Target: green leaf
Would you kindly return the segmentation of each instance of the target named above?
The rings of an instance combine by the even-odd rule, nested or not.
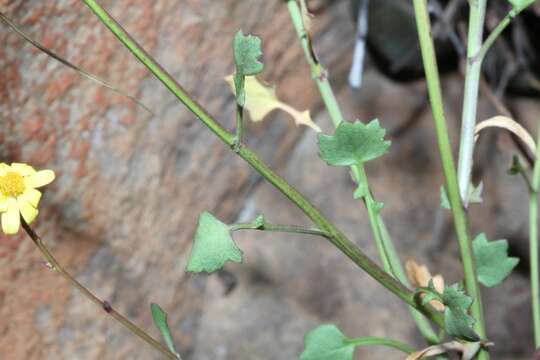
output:
[[[415,297],[416,296],[421,293],[424,295],[421,299],[421,305],[425,305],[435,300],[441,303],[443,302],[442,298],[442,294],[439,293],[435,287],[433,282],[433,278],[431,278],[430,280],[429,278],[428,286],[426,287],[417,288],[415,293]]]
[[[382,156],[387,152],[390,145],[390,141],[384,141],[385,129],[381,128],[376,118],[366,125],[359,121],[353,123],[343,122],[339,124],[334,134],[330,136],[321,134],[318,138],[319,142],[320,157],[331,166],[342,166],[361,165],[366,162]]]
[[[510,168],[507,172],[510,175],[518,175],[523,172],[525,171],[523,166],[518,156],[517,155],[513,155],[512,160],[512,164]]]
[[[483,199],[482,198],[483,184],[481,181],[478,186],[475,186],[471,183],[468,189],[468,204],[478,203],[482,203]],[[441,184],[440,191],[440,197],[441,207],[449,210],[451,209],[449,199],[445,188]]]
[[[195,273],[202,272],[211,273],[223,267],[226,262],[230,261],[239,263],[243,260],[241,252],[232,239],[229,226],[223,223],[206,211],[200,215],[194,241],[186,271]]]
[[[475,322],[475,319],[467,314],[468,310],[474,300],[465,294],[458,284],[445,287],[442,298],[444,306],[445,304],[444,317],[445,329],[448,335],[452,336],[458,339],[469,341],[479,341],[479,337],[472,328]]]
[[[535,0],[508,0],[509,2],[513,7],[516,11],[520,11],[524,9],[533,3],[534,3]]]
[[[483,199],[482,200],[483,182],[480,182],[477,187],[473,185],[475,184],[471,183],[468,189],[468,202],[469,204],[476,203],[482,203]]]
[[[355,346],[335,325],[327,324],[329,325],[322,325],[307,333],[304,340],[304,350],[300,356],[299,360],[352,360]]]
[[[167,319],[167,314],[162,310],[160,306],[154,303],[151,303],[151,311],[153,320],[155,325],[160,332],[169,350],[175,354],[179,357],[179,355],[174,345],[173,341],[168,324]]]
[[[444,186],[441,185],[440,188],[440,198],[441,206],[442,208],[450,210],[451,208],[447,193],[444,187]]]
[[[355,190],[353,194],[353,199],[358,199],[366,197],[369,193],[369,189],[368,185],[365,180],[363,180],[358,176],[356,174],[352,169],[350,172],[351,179],[357,184],[357,188]]]
[[[236,34],[233,42],[234,58],[236,69],[236,73],[234,77],[235,91],[237,102],[240,106],[244,106],[245,102],[245,92],[244,87],[245,77],[255,75],[259,73],[263,70],[263,63],[258,60],[262,55],[261,44],[261,40],[258,36],[249,35],[245,36],[240,29]]]
[[[513,257],[508,257],[507,251],[508,249],[508,244],[506,239],[492,241],[488,241],[485,234],[481,233],[473,240],[473,253],[476,260],[476,268],[478,281],[487,287],[492,287],[502,282],[511,272],[518,263],[520,259]]]
[[[258,60],[262,55],[261,44],[261,40],[258,36],[249,35],[245,36],[240,29],[236,34],[234,40],[234,57],[237,74],[244,76],[249,76],[259,74],[263,69],[264,64]]]

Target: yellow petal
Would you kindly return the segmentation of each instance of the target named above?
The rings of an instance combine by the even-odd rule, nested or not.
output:
[[[10,169],[9,165],[8,165],[4,163],[0,163],[0,176],[4,176]]]
[[[22,176],[28,176],[33,174],[36,172],[35,169],[30,166],[26,164],[20,163],[12,163],[11,166],[11,170],[18,173]]]
[[[17,204],[20,212],[26,222],[29,224],[36,218],[38,214],[38,210],[30,204],[30,203],[19,197],[17,200]]]
[[[20,217],[16,199],[9,197],[7,203],[8,201],[8,207],[7,211],[2,213],[1,217],[2,229],[5,234],[15,234],[18,232],[20,225]]]
[[[26,188],[23,194],[18,197],[18,200],[22,200],[27,202],[31,204],[34,208],[37,208],[41,197],[41,192],[33,188]],[[1,199],[0,201],[0,206],[1,206]],[[2,212],[1,208],[0,209]]]
[[[51,170],[40,170],[29,176],[25,177],[24,176],[25,187],[38,188],[48,184],[54,180],[55,176],[54,172]]]
[[[1,194],[0,195],[0,212],[4,212],[7,211],[8,207],[8,201],[7,203],[8,198],[5,196]]]

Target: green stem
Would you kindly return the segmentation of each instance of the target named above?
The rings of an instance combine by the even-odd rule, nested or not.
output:
[[[518,163],[513,166],[516,166],[516,169],[522,178],[530,194],[531,193],[537,191],[537,190],[534,186],[530,179],[526,169],[524,169],[518,159]]]
[[[296,0],[287,0],[287,4],[291,19],[303,49],[307,61],[311,69],[312,77],[317,85],[326,108],[335,128],[344,120],[332,88],[328,79],[328,73],[323,67],[315,56],[315,52],[312,46],[310,35],[304,25],[301,11]],[[367,210],[370,225],[382,264],[385,271],[395,276],[401,281],[406,280],[402,266],[395,250],[391,254],[387,248],[392,241],[390,237],[386,232],[386,239],[383,239],[382,231],[383,221],[379,213],[375,208],[376,202],[372,194],[368,189],[368,194],[362,199]],[[430,344],[438,343],[438,339],[437,335],[433,330],[428,321],[413,308],[409,308],[421,334]],[[353,165],[351,169],[353,176],[358,183],[363,183],[370,190],[367,176],[363,166]],[[401,279],[398,275],[398,272],[402,274]]]
[[[468,204],[468,190],[470,185],[473,160],[474,144],[474,138],[476,122],[479,88],[481,72],[482,59],[475,57],[482,46],[482,40],[487,0],[477,0],[473,1],[469,1],[469,24],[467,50],[467,61],[463,103],[462,122],[459,151],[458,174],[459,190],[463,204],[466,208]]]
[[[379,345],[393,348],[401,351],[407,354],[411,354],[415,351],[413,348],[406,344],[399,341],[394,340],[385,338],[377,337],[362,337],[364,338],[352,339],[346,342],[349,344],[353,344],[356,346],[360,346]]]
[[[79,290],[85,297],[105,311],[105,312],[135,335],[160,352],[168,359],[177,360],[181,360],[180,354],[175,354],[170,351],[158,341],[153,338],[129,320],[119,313],[106,301],[101,300],[88,289],[78,282],[69,272],[65,270],[51,253],[36,233],[26,222],[21,215],[21,225],[48,263],[48,266],[59,274],[71,284],[75,288]]]
[[[474,57],[473,60],[481,63],[485,57],[485,56],[495,41],[511,22],[515,16],[517,16],[520,11],[512,9],[498,24],[491,32],[488,37],[484,42],[479,51]]]
[[[540,142],[540,126],[539,126],[536,149],[537,148],[533,172],[533,176],[530,193],[529,208],[529,231],[530,253],[530,266],[531,288],[531,295],[533,322],[535,349],[536,348],[540,347],[540,309],[539,296],[540,298],[539,281],[538,252],[538,193],[540,185],[540,146],[538,145]]]
[[[391,270],[395,277],[408,287],[410,287],[410,283],[407,277],[404,269],[399,259],[399,257],[383,220],[381,218],[380,225],[380,230],[386,253],[390,262]],[[410,313],[418,328],[421,334],[430,345],[438,344],[444,337],[444,329],[441,329],[442,334],[438,335],[434,330],[423,314],[414,308],[409,307]]]
[[[237,153],[242,145],[243,140],[244,124],[243,120],[245,100],[245,76],[238,74],[238,68],[237,70],[237,74],[234,75],[234,82],[236,98],[236,135],[234,141],[233,150]]]
[[[328,239],[330,236],[329,234],[315,228],[306,228],[301,226],[293,225],[286,225],[272,224],[265,222],[259,222],[255,221],[250,223],[239,223],[230,225],[230,231],[247,230],[255,230],[275,232],[283,232],[301,234],[311,235],[323,237]]]
[[[329,241],[378,282],[406,303],[416,308],[442,327],[444,322],[440,313],[430,307],[420,306],[414,302],[414,294],[401,283],[389,275],[374,262],[370,259],[352,242],[327,219],[307,200],[295,189],[273,171],[257,157],[255,153],[244,145],[236,154],[242,158],[255,170],[306,214],[320,230],[330,235]],[[132,53],[159,80],[194,114],[229,147],[234,146],[234,137],[222,127],[198,104],[190,97],[187,93],[139,44],[94,0],[84,0],[85,3],[100,20]]]
[[[437,64],[431,31],[431,26],[425,0],[413,0],[418,33],[430,100],[438,145],[452,213],[459,244],[465,279],[465,286],[468,293],[474,300],[471,309],[471,313],[477,319],[474,329],[482,339],[486,338],[485,328],[479,287],[477,281],[475,267],[467,225],[467,219],[460,198],[457,180],[445,116]],[[483,351],[479,354],[479,359],[488,359],[487,352]]]
[[[315,55],[310,36],[304,25],[301,11],[296,0],[287,0],[287,4],[291,19],[294,27],[300,40],[306,58],[311,70],[311,74],[317,85],[325,106],[334,125],[336,127],[343,121],[343,117],[335,96],[328,79],[328,71],[322,67]]]
[[[392,269],[391,263],[382,236],[379,221],[379,209],[376,208],[376,202],[371,193],[366,172],[364,167],[355,165],[350,167],[354,179],[357,184],[361,184],[369,190],[362,198],[366,209],[368,213],[368,217],[371,229],[380,258],[383,265],[383,269],[389,273],[395,275]]]
[[[236,106],[236,136],[235,136],[233,148],[235,152],[238,152],[242,144],[243,140],[243,129],[244,131],[243,117],[244,107],[238,104]]]

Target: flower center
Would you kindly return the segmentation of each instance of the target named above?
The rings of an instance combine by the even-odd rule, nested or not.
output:
[[[5,175],[0,177],[0,193],[5,196],[10,197],[16,197],[24,192],[25,188],[24,181],[23,177],[19,174],[14,172],[9,172]]]

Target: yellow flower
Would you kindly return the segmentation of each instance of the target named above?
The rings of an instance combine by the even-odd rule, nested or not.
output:
[[[12,163],[10,166],[4,163],[0,163],[0,208],[2,229],[5,234],[16,234],[20,226],[20,214],[29,225],[35,219],[38,213],[37,208],[42,193],[35,189],[48,184],[54,180],[56,174],[51,170],[45,170],[37,171],[28,165],[20,163]]]

